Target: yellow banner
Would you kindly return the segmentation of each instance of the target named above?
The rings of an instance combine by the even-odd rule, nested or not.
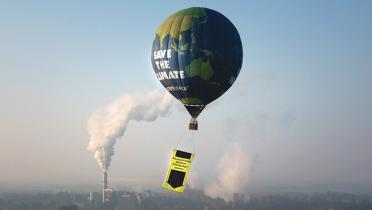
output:
[[[194,157],[194,154],[174,149],[172,155],[172,157],[170,165],[168,168],[166,177],[164,180],[163,188],[173,191],[178,192],[184,192],[185,187],[187,179],[187,176],[189,172],[192,161]]]

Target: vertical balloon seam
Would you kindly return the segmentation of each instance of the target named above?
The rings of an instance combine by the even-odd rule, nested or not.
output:
[[[184,97],[184,102],[181,103],[185,104],[189,104],[187,103],[189,102],[191,97],[190,92],[191,87],[189,85],[189,79],[188,81],[189,74],[186,70],[185,67],[184,60],[186,53],[184,53],[178,56],[182,58],[181,60],[182,62],[182,67],[185,73],[185,77],[186,78],[182,79],[182,83],[186,84],[189,89],[186,92],[187,97],[185,99]],[[183,25],[187,23],[185,22],[189,20],[185,17],[187,16],[183,16],[183,19],[181,24],[181,28],[183,28]],[[190,49],[191,45],[189,43],[186,50],[188,55],[190,55]],[[184,35],[188,33],[183,33],[183,35],[180,33],[179,41],[180,40],[181,36],[186,36]],[[179,62],[178,64],[180,66],[181,66]],[[184,37],[183,40],[186,40]],[[182,32],[184,32],[183,30]],[[180,44],[179,46],[181,46]]]
[[[168,40],[166,44],[166,47],[163,49],[167,51],[168,50],[170,45],[169,43],[171,43],[172,39],[172,27],[176,21],[177,16],[172,16],[167,19],[171,18],[171,24],[170,22],[169,32],[167,36],[168,36]],[[173,86],[174,78],[171,77],[167,80],[168,85],[166,86],[169,87]],[[177,98],[179,95],[178,91],[172,91],[172,95],[173,95]],[[169,76],[170,76],[171,72],[170,74],[170,69],[166,69],[167,72]]]
[[[201,68],[201,62],[194,62],[197,65],[191,65],[193,62],[195,58],[194,58],[193,54],[198,50],[197,48],[196,41],[197,43],[196,32],[196,21],[194,17],[193,17],[192,21],[191,34],[190,32],[191,40],[191,50],[190,48],[191,53],[190,53],[192,57],[190,63],[189,68],[190,76],[192,71],[193,72],[199,70],[199,76],[200,78]],[[196,89],[196,90],[200,90],[201,88],[200,80],[195,80],[197,81],[196,84],[197,88],[194,88],[193,88],[192,92],[194,93]],[[192,95],[194,96],[192,96],[194,99],[190,100],[189,104],[190,103],[192,103],[192,105],[196,105],[194,103],[196,102],[195,99],[195,94]],[[195,67],[198,65],[199,69]]]
[[[202,43],[200,45],[204,51],[205,48],[206,49],[207,49],[206,46],[206,40],[205,40],[207,36],[205,36],[206,32],[205,34],[206,27],[204,24],[202,28],[203,30],[201,34],[202,35],[202,39],[201,37]],[[205,17],[206,20],[203,21],[208,21],[209,15],[209,11],[205,9],[206,10],[206,14],[207,14]],[[203,96],[207,95],[207,90],[205,89],[201,90],[203,91]],[[209,103],[206,101],[203,102],[204,106],[205,106]],[[213,68],[211,62],[210,63],[211,68],[212,66],[213,71],[215,70]],[[211,76],[210,80],[212,78]]]
[[[194,51],[193,48],[193,38],[192,40],[193,34],[193,30],[192,32],[193,26],[193,16],[191,20],[190,35],[189,33],[190,38],[189,45],[189,49],[190,61],[188,71],[187,73],[188,75],[187,79],[190,81],[189,79],[191,76],[192,69],[192,65],[191,65],[193,60],[192,53]],[[190,97],[187,101],[187,103],[189,106],[191,102],[193,97],[194,97],[193,91],[194,91],[193,85],[191,86],[190,87]]]
[[[168,32],[166,33],[169,33],[164,35],[167,36],[168,36],[168,42],[164,43],[164,46],[161,46],[159,50],[165,49],[165,50],[169,49],[169,42],[171,39],[171,27],[166,27]],[[174,24],[175,18],[171,16],[167,18],[168,22],[168,26],[172,26],[173,22]],[[168,87],[172,86],[172,84],[171,79],[166,79],[161,81],[164,81],[166,87]],[[177,98],[177,95],[176,91],[171,91],[171,94]],[[165,70],[168,71],[169,74],[169,70]],[[165,38],[164,36],[163,40]],[[164,31],[163,32],[164,34]]]
[[[200,87],[197,89],[201,91],[201,95],[199,92],[199,95],[204,96],[205,90],[205,88],[201,88],[204,81],[203,73],[204,74],[206,73],[203,71],[203,59],[201,59],[202,62],[198,62],[199,66],[199,74],[202,79],[200,81],[199,79],[198,86]],[[204,42],[203,38],[204,36],[204,34],[203,33],[198,33],[198,36],[202,36],[201,39],[199,39],[201,43],[200,42],[199,46],[203,46]],[[199,31],[200,32],[201,26],[200,21],[201,17],[196,18],[198,19],[197,28]],[[199,51],[204,50],[204,46],[201,50],[200,47],[197,52],[199,53]],[[203,17],[206,18],[207,16],[207,15]],[[197,39],[196,37],[193,38]],[[204,100],[203,103],[205,103]],[[203,96],[202,98],[204,98]]]
[[[175,38],[179,36],[180,30],[180,18],[182,22],[182,16],[176,16],[175,19],[172,24],[170,29],[171,33],[170,37],[168,41],[168,45],[167,50],[169,50],[169,48],[172,52],[172,44]],[[172,78],[172,82],[173,80],[179,88],[181,86],[179,78],[181,77],[179,75],[178,78]],[[184,95],[182,90],[177,90],[175,91],[174,91],[178,97]],[[175,61],[172,59],[176,59],[172,57],[167,59],[169,59],[169,62],[174,63],[171,61]],[[170,65],[170,71],[172,71],[172,65]],[[173,34],[173,37],[172,34],[175,30],[176,34]],[[169,47],[169,42],[171,47],[170,49]],[[177,57],[177,62],[175,63],[178,63],[178,57]],[[177,47],[178,49],[178,46]],[[179,72],[179,69],[178,70]]]
[[[230,40],[228,36],[226,32],[225,34],[226,26],[221,30],[222,32],[224,46],[222,47],[224,48],[222,58],[225,59],[227,58],[227,53],[228,55],[227,49],[229,49],[228,42],[227,40],[231,41]],[[221,96],[231,87],[226,88],[228,89],[219,89],[218,95]],[[223,66],[223,75],[226,75],[226,73],[230,68],[229,66]],[[221,14],[223,18],[223,19],[227,19],[226,17]],[[226,65],[226,62],[222,62],[225,64]],[[223,84],[226,85],[230,85],[228,84]],[[225,81],[224,83],[226,83]]]
[[[177,65],[179,72],[181,69],[179,68],[183,65],[180,65],[180,59],[179,61],[180,55],[179,51],[180,53],[181,40],[182,32],[184,31],[181,31],[183,23],[184,23],[185,17],[186,16],[182,16],[182,20],[180,26],[180,31],[178,35],[178,39],[177,54]],[[183,94],[183,98],[189,98],[188,92],[184,89],[182,89]],[[180,76],[179,78],[180,82],[182,86],[182,87],[186,87],[184,83],[184,78],[183,80]],[[186,69],[182,69],[183,71]]]

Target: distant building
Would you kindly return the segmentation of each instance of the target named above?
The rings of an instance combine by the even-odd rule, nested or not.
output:
[[[107,188],[105,189],[104,190],[103,196],[103,201],[104,203],[109,202],[112,200],[113,196],[113,192],[114,192],[112,188]]]
[[[242,206],[244,202],[244,194],[236,193],[234,193],[233,196],[233,209],[241,209]]]
[[[89,195],[89,199],[90,203],[91,203],[95,206],[97,206],[100,202],[101,201],[100,197],[100,193],[98,192],[90,192]]]
[[[153,194],[154,193],[149,190],[147,190],[140,193],[140,195],[141,199],[145,199],[150,198],[154,196]]]
[[[141,204],[141,200],[140,196],[136,193],[134,192],[120,191],[116,191],[113,196],[113,201],[115,202],[115,206],[118,208],[129,209],[138,209]]]

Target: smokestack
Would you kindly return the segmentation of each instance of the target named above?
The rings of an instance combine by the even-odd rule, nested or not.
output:
[[[108,172],[104,171],[103,176],[103,189],[107,189],[107,173]]]
[[[106,197],[106,192],[105,192],[107,188],[107,171],[104,171],[103,174],[103,190],[102,197],[103,195],[102,200],[102,201],[104,204],[106,199],[107,195]]]

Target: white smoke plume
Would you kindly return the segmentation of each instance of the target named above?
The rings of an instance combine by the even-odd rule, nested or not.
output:
[[[219,197],[223,198],[226,200],[231,200],[234,193],[238,193],[242,192],[247,185],[249,180],[249,174],[250,164],[248,156],[241,148],[241,144],[235,143],[226,152],[223,156],[219,161],[217,167],[217,171],[218,173],[216,181],[206,187],[204,191],[207,195],[214,198]]]
[[[107,171],[114,153],[114,146],[117,140],[124,135],[130,121],[152,121],[156,120],[158,116],[165,116],[169,111],[174,98],[167,92],[162,93],[157,90],[142,94],[125,94],[103,108],[98,110],[91,115],[88,121],[88,129],[90,136],[90,141],[87,149],[95,154],[94,156],[103,172]]]

